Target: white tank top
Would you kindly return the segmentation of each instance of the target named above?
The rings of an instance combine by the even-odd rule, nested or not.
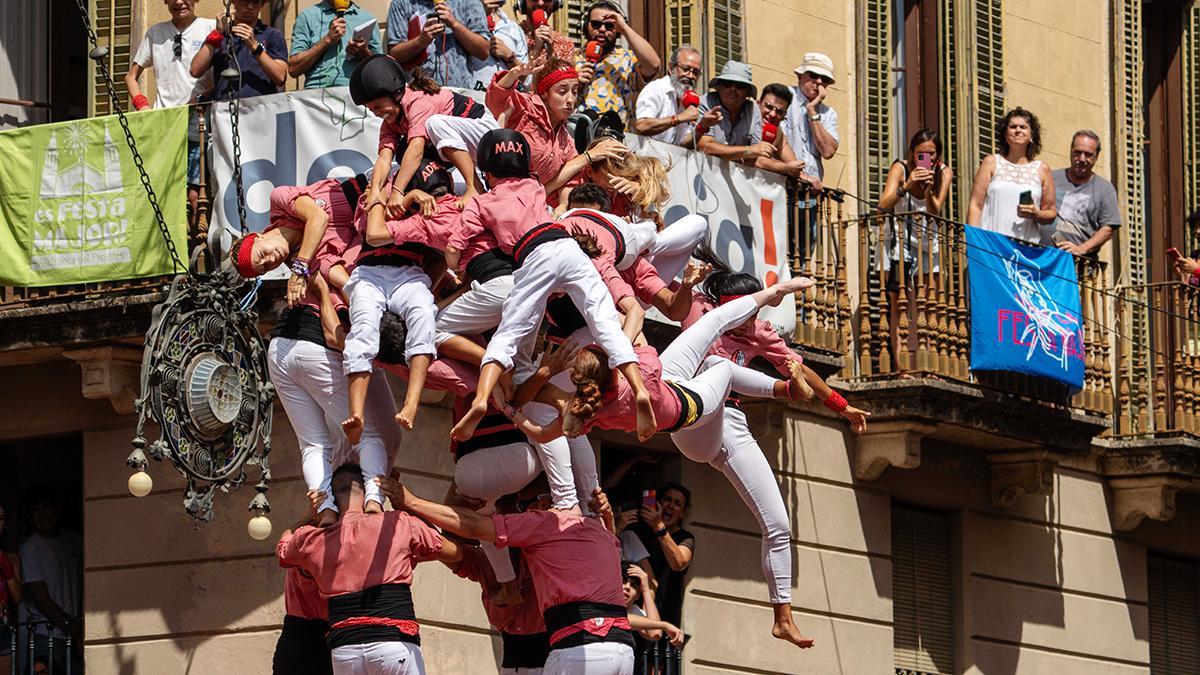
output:
[[[1022,164],[1013,164],[997,153],[995,157],[996,168],[988,189],[982,211],[980,225],[982,229],[996,232],[1031,243],[1038,243],[1041,237],[1039,227],[1035,219],[1021,217],[1017,214],[1021,192],[1031,191],[1034,205],[1041,205],[1042,185],[1039,173],[1042,162],[1037,160]]]

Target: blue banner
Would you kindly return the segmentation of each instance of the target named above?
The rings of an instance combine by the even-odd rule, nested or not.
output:
[[[1082,388],[1084,373],[1083,324],[1079,286],[1073,257],[1062,250],[1025,245],[1000,234],[966,226],[971,317],[971,369],[977,371],[1010,371],[1043,377],[1061,382],[1077,390]]]

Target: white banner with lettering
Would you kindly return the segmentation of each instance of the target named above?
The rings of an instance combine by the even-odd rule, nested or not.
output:
[[[248,230],[261,232],[268,224],[270,190],[277,186],[309,184],[328,177],[346,177],[370,170],[377,153],[379,119],[350,101],[347,87],[299,91],[245,99],[239,103],[239,136]],[[687,213],[697,213],[709,219],[709,246],[736,271],[751,273],[768,284],[788,276],[786,191],[783,178],[683,149],[628,134],[627,143],[637,151],[658,156],[670,164],[671,198],[663,214],[668,224]],[[210,174],[215,186],[209,239],[224,251],[239,232],[236,191],[233,186],[233,136],[227,104],[213,104]],[[771,322],[781,334],[790,335],[795,326],[795,305],[790,298],[777,308],[765,308],[760,317]]]

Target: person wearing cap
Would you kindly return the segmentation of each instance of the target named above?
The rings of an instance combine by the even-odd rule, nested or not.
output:
[[[377,20],[369,11],[349,0],[342,0],[341,8],[332,0],[321,0],[316,4],[303,10],[297,16],[292,30],[290,55],[288,61],[288,74],[293,78],[305,77],[304,88],[309,89],[347,85],[354,69],[360,61],[374,54],[382,53]],[[355,37],[358,28],[369,23],[372,29],[366,39]]]
[[[802,64],[794,69],[798,82],[797,86],[792,88],[793,100],[781,127],[798,159],[804,163],[803,177],[817,190],[821,189],[824,176],[823,161],[833,157],[840,142],[837,111],[825,103],[828,90],[835,82],[832,60],[827,55],[817,52],[806,53]]]
[[[694,91],[701,72],[702,60],[701,54],[694,46],[684,44],[676,48],[670,57],[667,75],[650,82],[639,92],[636,105],[636,117],[633,126],[635,132],[661,142],[686,146],[692,124],[700,118],[699,98]]]
[[[753,83],[751,67],[747,64],[737,61],[727,61],[719,74],[712,83],[716,90],[707,94],[702,100],[701,107],[704,112],[697,124],[698,149],[709,155],[732,161],[739,161],[753,166],[759,158],[774,157],[777,148],[771,143],[763,142],[761,137],[762,121],[759,110],[752,100],[758,93]]]
[[[583,10],[582,28],[589,45],[595,44],[600,54],[587,57],[588,49],[581,49],[576,62],[581,89],[585,91],[581,107],[601,114],[608,111],[616,112],[623,123],[627,121],[633,98],[641,82],[649,80],[657,75],[661,60],[652,45],[629,26],[619,4],[610,0],[595,0]],[[617,46],[618,37],[624,37],[630,48]]]
[[[546,222],[545,193],[540,184],[529,176],[529,142],[519,133],[505,128],[489,132],[480,143],[479,165],[486,173],[492,189],[469,204],[463,215],[463,226],[446,248],[447,267],[458,267],[459,253],[476,237],[489,230],[495,237],[498,249],[515,261],[514,290],[503,302],[500,322],[484,354],[477,395],[469,410],[450,433],[457,440],[469,439],[488,408],[491,395],[502,374],[511,369],[524,341],[535,336],[550,296],[557,291],[569,294],[609,357],[609,366],[618,369],[629,383],[636,403],[636,427],[643,441],[653,435],[656,425],[650,398],[638,370],[631,339],[622,332],[622,323],[602,279],[588,258],[580,244],[561,224]]]

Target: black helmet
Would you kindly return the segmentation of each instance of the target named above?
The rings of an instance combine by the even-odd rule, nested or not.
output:
[[[352,100],[357,105],[363,105],[372,100],[383,96],[398,95],[404,93],[406,78],[398,63],[390,57],[382,54],[376,54],[367,58],[356,67],[350,78],[349,87]]]
[[[519,132],[509,129],[501,128],[487,131],[479,142],[477,154],[477,166],[482,170],[500,178],[524,178],[530,176],[530,147],[526,138]]]
[[[445,188],[445,194],[453,193],[454,186],[452,177],[446,166],[440,161],[436,159],[424,158],[407,186],[407,190],[419,189],[429,194],[434,195],[438,188]]]

